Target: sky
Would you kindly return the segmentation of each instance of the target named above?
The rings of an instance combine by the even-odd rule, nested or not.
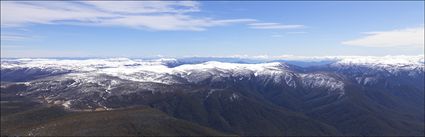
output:
[[[266,56],[373,56],[396,55],[424,55],[424,1],[408,1],[404,2],[388,1],[360,1],[356,2],[320,1],[316,2],[308,1],[236,1],[232,2],[224,1],[127,1],[118,2],[114,1],[74,1],[66,2],[44,1],[1,1],[1,58],[16,57],[189,57],[198,56],[207,57]]]

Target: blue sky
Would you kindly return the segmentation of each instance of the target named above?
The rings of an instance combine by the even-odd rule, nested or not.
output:
[[[176,57],[199,56],[277,56],[286,55],[309,56],[369,55],[375,56],[390,55],[424,55],[424,1],[396,2],[373,2],[369,1],[353,2],[317,2],[303,1],[299,2],[281,1],[257,2],[236,2],[214,1],[195,2],[191,1],[179,2],[168,1],[132,2],[112,2],[108,1],[94,2],[55,2],[49,1],[39,2],[33,1],[25,2],[1,1],[1,57],[152,57],[157,56]]]

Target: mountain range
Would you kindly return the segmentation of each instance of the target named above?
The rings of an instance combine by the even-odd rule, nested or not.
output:
[[[254,136],[321,136],[325,135],[362,136],[424,136],[424,73],[424,56],[396,56],[374,57],[348,56],[344,57],[330,57],[308,60],[268,60],[229,58],[178,58],[140,59],[118,58],[70,59],[1,59],[2,135],[104,135],[109,133],[119,135],[231,135]]]

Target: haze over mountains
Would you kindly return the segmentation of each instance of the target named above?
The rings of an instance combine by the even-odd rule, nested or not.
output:
[[[123,129],[117,128],[116,135],[322,135],[401,135],[424,136],[424,56],[408,56],[358,57],[337,57],[315,58],[314,62],[302,60],[270,60],[227,58],[190,58],[168,59],[136,59],[120,58],[86,59],[1,59],[2,114],[4,109],[9,112],[2,120],[2,125],[42,114],[41,122],[20,125],[15,123],[8,127],[2,126],[2,135],[59,135],[67,133],[98,135],[111,130],[113,126],[126,127]],[[107,128],[96,125],[84,124],[84,119],[98,115],[111,120],[105,124],[112,126]],[[50,133],[46,131],[63,129],[72,125],[86,125],[87,132],[76,128]],[[139,119],[152,119],[162,120],[165,124],[143,121]],[[32,108],[13,108],[26,103],[37,107]],[[94,123],[104,123],[104,120],[91,118]],[[81,121],[71,121],[78,117]],[[51,109],[56,113],[52,116]],[[124,116],[128,122],[123,122]]]

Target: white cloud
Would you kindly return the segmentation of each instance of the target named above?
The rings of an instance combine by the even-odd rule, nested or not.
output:
[[[130,13],[177,13],[196,12],[200,11],[198,2],[190,1],[86,1],[83,3],[94,6],[99,9],[108,12]]]
[[[200,31],[205,30],[206,27],[219,26],[253,21],[252,19],[238,19],[220,20],[208,19],[206,18],[200,19],[185,15],[175,15],[163,14],[165,15],[147,16],[128,16],[120,18],[111,19],[105,20],[98,24],[109,25],[124,25],[129,27],[138,28],[147,28],[155,30],[185,30]]]
[[[357,46],[374,47],[419,47],[424,48],[424,27],[418,27],[416,28],[410,28],[394,30],[377,32],[370,32],[364,33],[368,36],[361,38],[342,42],[342,44],[347,45]]]
[[[303,28],[303,25],[286,25],[278,23],[261,23],[254,19],[237,18],[235,19],[216,19],[212,18],[195,16],[189,13],[200,12],[200,3],[193,1],[105,1],[73,1],[69,2],[39,1],[35,2],[27,1],[1,1],[1,27],[20,27],[31,24],[67,24],[111,26],[119,26],[157,30],[178,30],[201,31],[209,27],[228,25],[240,23],[248,24],[250,28],[257,29],[290,29]]]
[[[31,23],[51,24],[57,21],[65,20],[86,21],[84,22],[97,20],[101,18],[108,17],[114,17],[113,15],[92,10],[85,8],[79,7],[74,4],[70,3],[69,6],[61,6],[61,3],[51,2],[53,3],[39,2],[30,3],[18,2],[9,2],[1,1],[1,25],[7,27],[22,26]]]
[[[18,34],[6,34],[2,33],[1,36],[1,41],[17,41],[24,40],[29,38],[29,36],[22,35]]]
[[[38,24],[49,24],[66,23],[70,24],[97,25],[121,26],[157,30],[184,30],[197,31],[204,30],[208,27],[227,25],[238,23],[243,23],[256,21],[253,19],[218,19],[190,16],[188,12],[199,12],[199,2],[183,1],[179,2],[165,1],[127,1],[123,2],[105,1],[68,2],[50,2],[45,1],[35,2],[23,2],[1,1],[1,23],[2,27],[17,27],[35,23]]]
[[[250,23],[252,24],[247,24],[251,27],[249,28],[258,29],[296,29],[303,28],[306,26],[302,25],[288,25],[277,23]]]

